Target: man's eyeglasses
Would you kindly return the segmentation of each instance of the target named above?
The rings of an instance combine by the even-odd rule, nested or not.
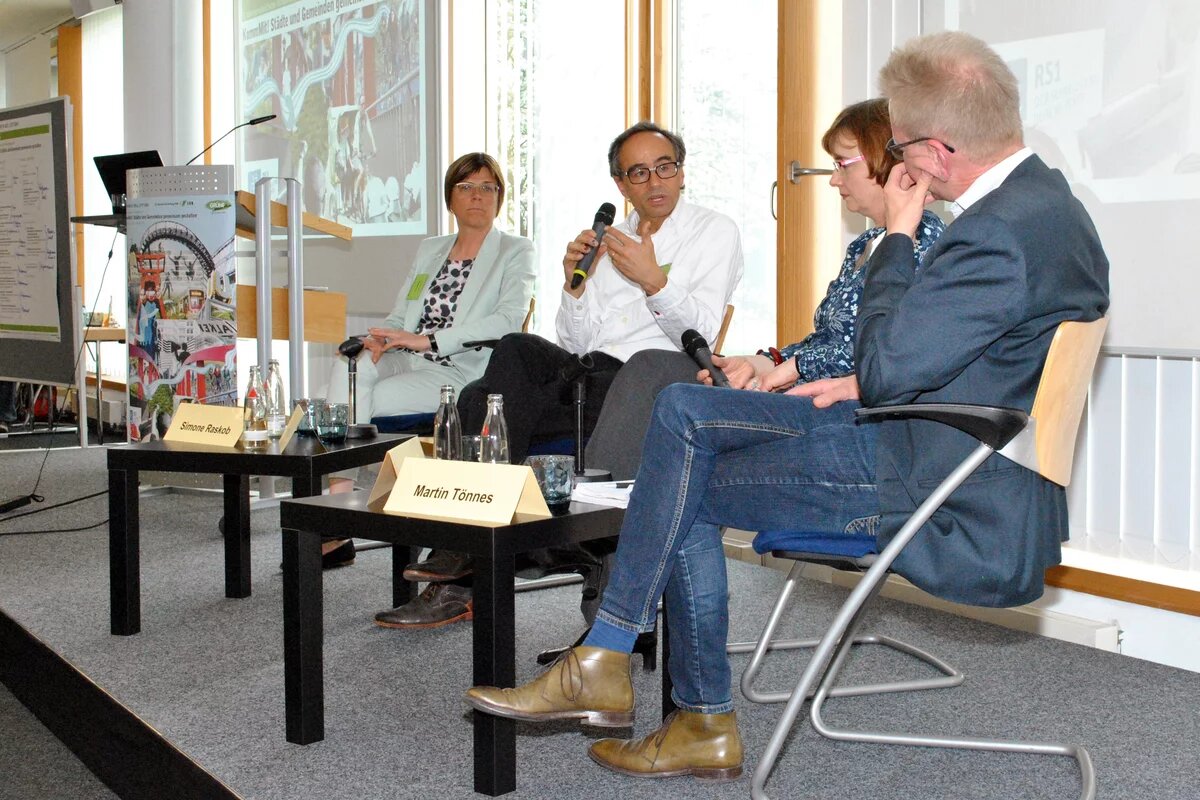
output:
[[[904,160],[903,150],[908,146],[922,142],[929,141],[936,141],[942,144],[948,152],[952,153],[956,152],[955,148],[947,143],[935,137],[926,136],[913,139],[902,143],[897,143],[892,137],[887,143],[885,147],[889,154],[897,160]]]
[[[491,183],[482,183],[478,184],[469,182],[461,182],[454,185],[455,192],[462,196],[466,196],[478,193],[486,197],[495,196],[498,194],[500,188],[497,184]]]
[[[653,169],[642,166],[637,166],[618,174],[618,177],[624,177],[632,184],[639,184],[646,183],[649,179],[652,170],[661,179],[668,179],[676,176],[683,162],[677,161],[659,163]]]
[[[854,164],[865,160],[865,155],[859,155],[843,159],[834,158],[833,161],[835,171],[843,172],[850,166]]]

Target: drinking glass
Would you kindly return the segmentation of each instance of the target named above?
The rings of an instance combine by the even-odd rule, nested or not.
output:
[[[535,455],[529,457],[526,462],[531,468],[548,505],[566,504],[570,501],[573,485],[574,455]]]
[[[463,435],[461,438],[461,453],[460,460],[476,462],[480,462],[480,454],[482,437],[479,435]]]
[[[294,406],[302,408],[302,416],[296,431],[297,435],[311,437],[316,435],[316,425],[317,409],[325,404],[325,398],[299,398],[295,400]]]
[[[318,408],[317,419],[317,434],[320,441],[325,444],[340,444],[345,442],[348,425],[348,405],[344,403],[331,403],[325,402]]]

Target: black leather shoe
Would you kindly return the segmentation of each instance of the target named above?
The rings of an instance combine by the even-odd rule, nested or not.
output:
[[[328,569],[349,565],[354,562],[356,555],[355,547],[352,539],[347,539],[338,547],[328,552],[322,553],[322,569]]]
[[[448,583],[430,583],[422,593],[405,605],[375,614],[374,622],[381,627],[417,629],[438,627],[460,621],[470,621],[473,617],[472,587]]]
[[[355,560],[356,550],[352,539],[342,540],[341,546],[327,552],[322,552],[322,570],[351,565]],[[218,523],[219,530],[224,534],[224,517]],[[323,539],[322,543],[330,541],[340,541],[336,539]],[[284,570],[282,561],[279,566],[280,571]]]
[[[408,565],[403,572],[404,579],[413,582],[444,582],[458,580],[472,574],[471,556],[444,550],[433,550],[425,561]]]

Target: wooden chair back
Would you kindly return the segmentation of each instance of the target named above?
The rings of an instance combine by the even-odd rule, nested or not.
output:
[[[728,331],[734,311],[734,306],[731,304],[727,304],[717,336],[712,348],[712,352],[717,353],[721,352],[724,340]]]
[[[1037,459],[1036,471],[1044,477],[1064,487],[1070,483],[1077,433],[1097,357],[1108,322],[1107,317],[1090,322],[1064,322],[1058,326],[1047,356],[1030,416],[1035,420],[1034,443]]]
[[[528,311],[521,328],[521,333],[528,333],[531,322],[535,311],[536,299],[531,297]]]

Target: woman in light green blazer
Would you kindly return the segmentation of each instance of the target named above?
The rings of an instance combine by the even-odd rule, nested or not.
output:
[[[533,243],[528,239],[497,230],[493,225],[505,197],[505,181],[496,160],[484,153],[470,153],[455,160],[447,170],[444,185],[445,204],[457,220],[458,234],[429,238],[422,242],[412,266],[402,283],[395,307],[381,326],[370,328],[358,361],[356,422],[369,422],[372,417],[436,411],[441,385],[452,385],[457,390],[482,376],[491,353],[490,349],[463,348],[464,341],[499,338],[521,329],[533,296],[536,273]],[[323,541],[323,564],[327,567],[351,563],[355,554],[352,540],[335,539]],[[348,401],[348,361],[337,358],[327,393],[331,403]],[[349,492],[353,487],[353,472],[330,477],[330,493]]]
[[[370,328],[358,363],[356,422],[369,422],[372,417],[436,411],[440,386],[449,384],[458,389],[483,375],[491,350],[462,347],[465,341],[498,338],[521,329],[533,295],[536,272],[532,241],[497,230],[493,224],[504,200],[505,184],[499,166],[490,155],[472,152],[457,159],[449,166],[444,183],[446,206],[458,221],[458,234],[427,238],[420,246],[413,264],[402,283],[395,307],[380,327]],[[347,392],[347,362],[339,357],[327,392],[331,401],[345,403]]]

